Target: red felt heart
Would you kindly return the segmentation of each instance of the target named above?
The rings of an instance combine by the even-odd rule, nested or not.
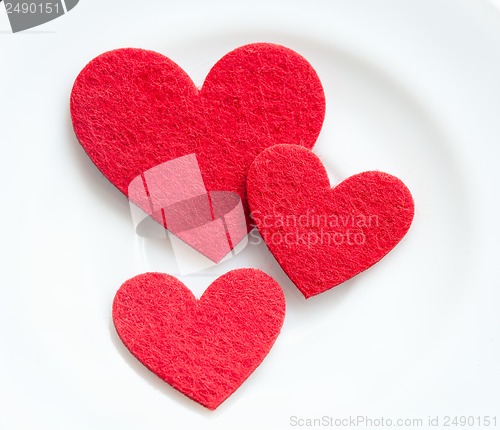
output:
[[[120,49],[102,54],[90,62],[77,77],[71,95],[71,114],[75,133],[82,146],[100,171],[126,196],[132,180],[152,168],[173,159],[195,153],[208,191],[233,191],[240,195],[247,215],[245,177],[251,162],[264,149],[276,144],[298,144],[312,149],[322,126],[325,109],[324,93],[319,78],[310,64],[296,52],[282,46],[265,43],[257,43],[241,47],[227,54],[213,66],[200,90],[177,64],[159,53],[138,49]],[[134,202],[146,210],[144,202]]]
[[[113,319],[118,335],[132,354],[150,370],[179,391],[209,409],[215,409],[242,384],[263,360],[276,340],[282,326],[285,314],[285,301],[282,289],[273,279],[261,271],[253,269],[239,269],[227,273],[212,283],[198,301],[182,282],[169,275],[157,273],[149,273],[137,276],[124,283],[116,294],[113,305]]]
[[[307,149],[292,145],[280,145],[266,150],[257,157],[249,170],[247,181],[248,201],[257,227],[268,247],[285,272],[306,298],[319,294],[341,283],[365,270],[377,262],[396,246],[409,229],[414,215],[414,202],[409,190],[398,178],[378,171],[366,172],[352,176],[331,189],[326,171],[319,158]]]

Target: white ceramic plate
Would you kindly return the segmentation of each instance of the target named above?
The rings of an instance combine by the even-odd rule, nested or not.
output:
[[[2,186],[0,300],[0,429],[266,429],[300,428],[298,419],[366,417],[373,419],[422,419],[422,428],[428,428],[428,416],[439,417],[438,428],[446,428],[446,416],[495,416],[500,427],[500,345],[498,248],[500,108],[500,13],[487,2],[468,0],[386,0],[247,2],[84,0],[69,14],[31,32],[15,34],[0,31],[0,177]],[[217,275],[238,267],[259,267],[277,279],[286,293],[288,311],[282,334],[262,366],[215,412],[209,412],[181,395],[143,368],[120,343],[112,326],[110,309],[115,292],[126,279],[145,271],[174,271],[171,247],[164,241],[144,240],[135,236],[126,199],[98,173],[74,138],[67,105],[72,82],[82,67],[96,55],[114,48],[131,46],[157,50],[175,60],[200,85],[211,66],[225,53],[241,44],[259,41],[280,43],[298,51],[312,63],[324,83],[328,113],[315,151],[325,161],[333,184],[355,173],[375,168],[399,176],[412,191],[416,204],[415,222],[402,243],[376,266],[331,291],[305,301],[263,245],[249,245],[235,259],[184,280],[199,295]],[[0,30],[8,30],[6,18],[0,14]]]

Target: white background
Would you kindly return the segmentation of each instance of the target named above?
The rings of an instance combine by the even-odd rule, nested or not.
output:
[[[0,429],[276,429],[290,429],[290,417],[311,418],[366,415],[372,418],[423,418],[439,416],[441,429],[446,416],[495,416],[500,427],[499,253],[498,204],[500,124],[500,12],[492,4],[477,0],[363,0],[287,2],[82,0],[74,10],[51,23],[24,33],[10,34],[5,13],[0,13],[0,171],[1,186],[0,309]],[[145,241],[135,236],[126,200],[94,167],[73,136],[68,106],[72,83],[84,64],[109,49],[132,46],[160,51],[179,63],[200,86],[211,66],[225,53],[241,44],[259,41],[280,43],[298,51],[314,65],[324,85],[327,101],[325,125],[314,150],[325,161],[333,184],[359,171],[377,169],[399,176],[415,196],[416,214],[412,229],[398,247],[373,268],[327,293],[305,301],[263,245],[251,245],[233,259],[197,277],[182,278],[199,295],[218,274],[237,267],[257,267],[274,276],[285,290],[288,311],[282,334],[261,367],[215,412],[209,412],[181,395],[136,363],[117,338],[111,322],[111,305],[115,292],[126,279],[148,270],[176,272],[171,249],[166,241]]]

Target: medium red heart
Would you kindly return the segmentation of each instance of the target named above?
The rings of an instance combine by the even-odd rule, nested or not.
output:
[[[249,170],[247,181],[248,200],[253,217],[260,233],[272,253],[285,272],[306,298],[319,294],[347,280],[365,270],[377,262],[396,246],[409,229],[414,215],[414,203],[410,191],[398,178],[378,171],[366,172],[352,176],[331,189],[326,171],[319,158],[307,149],[292,145],[280,145],[266,150],[257,157]]]
[[[124,283],[116,294],[113,305],[113,320],[119,337],[134,356],[151,371],[185,395],[209,409],[215,409],[241,385],[265,358],[280,332],[285,317],[285,299],[281,287],[270,277],[257,269],[239,269],[227,273],[212,283],[198,301],[180,280],[166,274],[150,273],[137,276]]]
[[[240,195],[247,215],[245,179],[250,163],[262,150],[276,144],[299,144],[312,149],[322,126],[325,110],[324,94],[319,78],[310,64],[296,52],[282,46],[265,43],[257,43],[241,47],[227,54],[213,66],[200,90],[177,64],[159,53],[138,49],[120,49],[102,54],[90,62],[77,77],[71,95],[71,115],[76,136],[84,149],[100,171],[126,196],[132,180],[150,169],[163,163],[192,153],[196,154],[207,191],[233,191]]]

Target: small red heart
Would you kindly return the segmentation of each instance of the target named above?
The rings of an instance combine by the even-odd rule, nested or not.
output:
[[[90,62],[77,77],[71,95],[71,114],[75,133],[82,146],[99,170],[126,196],[132,180],[155,166],[188,154],[196,154],[207,191],[233,191],[240,195],[247,215],[245,179],[249,167],[256,155],[269,146],[286,143],[312,148],[322,127],[325,110],[324,94],[319,78],[310,64],[296,52],[282,46],[265,43],[257,43],[241,47],[227,54],[213,66],[200,90],[177,64],[159,53],[138,49],[120,49],[102,54]]]
[[[392,250],[408,231],[414,215],[414,203],[410,191],[398,178],[378,171],[366,172],[352,176],[331,189],[326,171],[319,158],[308,149],[292,145],[280,145],[266,150],[257,157],[249,171],[247,181],[248,200],[254,220],[266,244],[285,272],[306,298],[319,294],[347,280],[372,266]]]
[[[172,276],[158,273],[149,273],[137,276],[124,283],[115,296],[112,315],[118,335],[133,355],[150,370],[173,387],[195,401],[212,410],[216,408],[240,386],[258,366],[268,353],[280,332],[285,317],[285,297],[279,284],[266,274],[256,269],[239,269],[227,273],[215,280],[198,301],[184,284]]]

